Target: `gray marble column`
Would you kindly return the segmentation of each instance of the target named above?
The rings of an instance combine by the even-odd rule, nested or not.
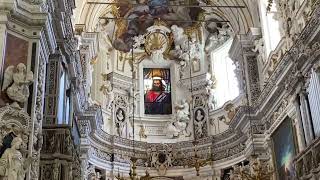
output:
[[[300,153],[304,148],[305,150],[306,144],[304,132],[302,119],[301,114],[300,106],[299,102],[298,97],[296,97],[293,102],[295,106],[296,112],[297,131],[297,137],[298,141],[299,151]]]

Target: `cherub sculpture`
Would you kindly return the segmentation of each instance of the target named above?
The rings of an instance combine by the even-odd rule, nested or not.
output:
[[[4,75],[4,83],[3,81],[2,91],[6,91],[7,94],[10,99],[14,101],[15,102],[11,105],[16,107],[20,107],[18,103],[23,103],[27,101],[30,93],[29,92],[29,87],[28,87],[33,81],[33,72],[31,71],[27,71],[26,67],[23,63],[19,63],[16,67],[12,66],[12,65],[6,68]]]

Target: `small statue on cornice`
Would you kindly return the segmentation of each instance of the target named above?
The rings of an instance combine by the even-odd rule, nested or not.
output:
[[[215,109],[215,108],[217,104],[215,97],[215,95],[216,81],[215,76],[211,76],[211,77],[212,78],[208,79],[208,83],[206,89],[206,90],[208,97],[208,108],[211,110]]]
[[[103,85],[100,87],[100,91],[102,91],[102,92],[106,97],[106,109],[109,109],[114,99],[114,95],[113,88],[110,81],[109,80],[105,80]]]
[[[30,93],[29,92],[29,85],[32,84],[33,80],[33,72],[31,71],[27,71],[26,67],[23,63],[19,63],[16,67],[12,66],[12,65],[6,68],[4,75],[4,80],[2,88],[2,91],[6,91],[7,94],[10,99],[14,101],[12,104],[13,107],[17,107],[20,108],[20,106],[18,103],[22,104],[26,102],[28,99]]]
[[[139,135],[140,139],[144,138],[145,140],[147,137],[146,132],[146,128],[144,124],[141,124],[140,126]]]

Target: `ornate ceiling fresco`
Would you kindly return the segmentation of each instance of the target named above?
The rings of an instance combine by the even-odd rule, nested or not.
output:
[[[136,19],[133,21],[128,22],[127,26],[130,31],[124,34],[117,34],[122,39],[117,42],[123,45],[122,43],[128,41],[125,39],[129,36],[136,35],[143,32],[149,26],[153,24],[152,18],[156,18],[167,19],[168,21],[163,20],[169,25],[173,23],[173,20],[184,20],[188,22],[179,22],[179,25],[183,27],[194,25],[197,22],[190,22],[191,20],[202,20],[206,21],[214,19],[222,21],[229,21],[232,28],[235,32],[243,34],[249,31],[249,27],[254,27],[259,21],[258,17],[251,15],[257,13],[255,1],[253,2],[246,0],[223,0],[215,1],[189,0],[188,2],[179,0],[168,1],[166,0],[132,1],[127,0],[125,5],[121,5],[116,16],[111,12],[115,13],[114,5],[106,4],[115,2],[113,1],[93,1],[95,0],[88,1],[76,0],[77,8],[75,11],[75,24],[83,24],[86,26],[86,30],[90,32],[94,32],[99,21],[101,21],[100,17],[122,17]],[[143,4],[141,5],[129,5],[127,4]],[[123,48],[128,50],[128,46]],[[194,7],[198,5],[199,7]]]

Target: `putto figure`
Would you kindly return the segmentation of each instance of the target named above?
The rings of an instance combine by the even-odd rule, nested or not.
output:
[[[28,99],[30,93],[29,92],[29,87],[28,87],[33,81],[33,75],[32,71],[27,71],[26,67],[23,63],[19,63],[16,67],[12,66],[7,67],[4,74],[4,80],[2,88],[2,91],[6,91],[7,94],[10,99],[14,101],[15,102],[11,105],[15,107],[20,107],[18,103],[25,103]]]

